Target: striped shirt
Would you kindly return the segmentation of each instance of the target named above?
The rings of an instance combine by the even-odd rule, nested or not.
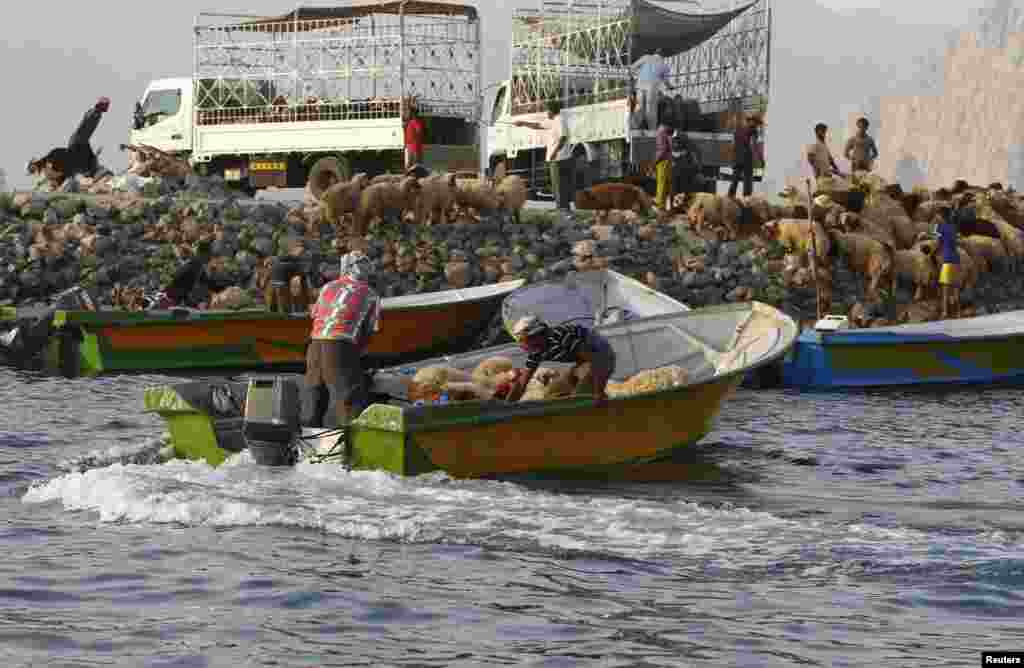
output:
[[[567,324],[549,328],[544,336],[545,347],[528,355],[525,365],[528,370],[536,370],[542,362],[550,362],[573,363],[577,362],[577,354],[589,340],[591,332],[588,328],[578,325]]]
[[[324,285],[311,312],[313,324],[310,338],[316,340],[340,340],[361,345],[372,332],[379,331],[380,309],[380,299],[367,283],[343,276]]]

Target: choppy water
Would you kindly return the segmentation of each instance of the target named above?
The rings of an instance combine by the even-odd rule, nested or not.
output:
[[[65,381],[0,372],[0,655],[2,666],[473,666],[477,665],[734,666],[977,666],[982,649],[1024,649],[1024,482],[1023,389],[840,396],[741,391],[727,406],[716,430],[693,457],[631,474],[656,481],[455,481],[439,475],[407,479],[316,464],[278,470],[259,468],[240,456],[219,469],[178,461],[159,463],[162,424],[140,412],[142,388],[166,380],[156,377]]]

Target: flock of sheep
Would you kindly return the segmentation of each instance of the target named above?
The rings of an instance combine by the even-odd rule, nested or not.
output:
[[[799,284],[807,282],[811,274],[810,259],[812,255],[824,312],[830,312],[834,261],[839,259],[865,280],[865,297],[869,302],[881,300],[883,290],[893,294],[898,283],[914,287],[913,303],[934,305],[942,260],[935,226],[942,221],[942,209],[954,206],[968,193],[975,197],[976,220],[960,225],[959,248],[961,267],[961,288],[973,288],[983,273],[1014,271],[1024,256],[1024,197],[994,184],[984,189],[962,182],[931,192],[920,188],[906,194],[897,184],[888,184],[874,175],[859,174],[850,179],[820,179],[813,200],[791,188],[782,193],[785,203],[777,206],[758,196],[736,200],[698,193],[688,203],[687,220],[696,231],[710,231],[722,239],[758,237],[779,242],[790,252],[783,270],[785,282]],[[901,321],[936,319],[935,309],[906,308]],[[888,324],[863,322],[863,318],[854,318],[855,324]]]

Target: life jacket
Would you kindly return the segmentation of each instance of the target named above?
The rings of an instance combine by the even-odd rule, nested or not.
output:
[[[313,325],[310,338],[318,340],[340,340],[356,344],[368,326],[375,326],[379,317],[380,299],[368,284],[343,275],[322,288],[313,310]]]

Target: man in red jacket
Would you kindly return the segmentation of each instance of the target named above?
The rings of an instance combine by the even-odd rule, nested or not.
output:
[[[403,119],[405,123],[405,169],[408,170],[417,164],[422,163],[423,156],[425,127],[419,116],[414,102],[410,102],[403,108]]]

